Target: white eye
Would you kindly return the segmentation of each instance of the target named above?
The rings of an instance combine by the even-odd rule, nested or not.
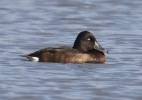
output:
[[[86,40],[90,41],[92,39],[89,38]]]

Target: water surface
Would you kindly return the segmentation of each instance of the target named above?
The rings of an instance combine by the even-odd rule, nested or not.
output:
[[[7,0],[2,0],[0,3],[0,52],[1,57],[0,62],[0,99],[3,100],[141,100],[142,98],[142,55],[141,57],[142,51],[142,26],[142,0],[135,0],[130,2],[130,0],[87,0],[82,2],[82,0],[38,0],[13,0],[15,1]],[[65,64],[57,63],[48,63],[30,62],[19,56],[21,54],[25,54],[30,53],[43,48],[53,46],[64,46],[62,45],[72,46],[75,39],[78,33],[85,30],[88,30],[94,34],[100,44],[111,53],[106,54],[107,61],[103,64],[75,64],[69,63]]]

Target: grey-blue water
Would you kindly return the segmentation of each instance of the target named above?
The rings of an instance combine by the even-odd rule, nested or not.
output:
[[[0,3],[0,100],[142,100],[142,0],[69,0],[1,0]],[[111,53],[106,54],[107,61],[103,64],[75,64],[69,63],[65,64],[59,63],[46,63],[25,61],[25,58],[20,57],[19,55],[33,52],[46,47],[59,46],[72,46],[75,39],[78,33],[85,30],[88,30],[94,34],[100,44]]]

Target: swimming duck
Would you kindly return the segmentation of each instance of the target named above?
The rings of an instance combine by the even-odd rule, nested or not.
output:
[[[87,31],[83,31],[79,33],[74,43],[73,47],[62,46],[60,47],[50,47],[42,49],[33,53],[28,54],[26,55],[22,55],[23,57],[27,57],[28,59],[32,61],[47,62],[65,63],[101,63],[105,62],[106,58],[105,57],[104,52],[108,53],[109,52],[98,44],[96,39],[92,33]]]

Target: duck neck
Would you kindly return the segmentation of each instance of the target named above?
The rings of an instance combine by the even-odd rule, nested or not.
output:
[[[75,41],[73,47],[75,49],[82,50],[81,47],[80,43],[76,40]]]

